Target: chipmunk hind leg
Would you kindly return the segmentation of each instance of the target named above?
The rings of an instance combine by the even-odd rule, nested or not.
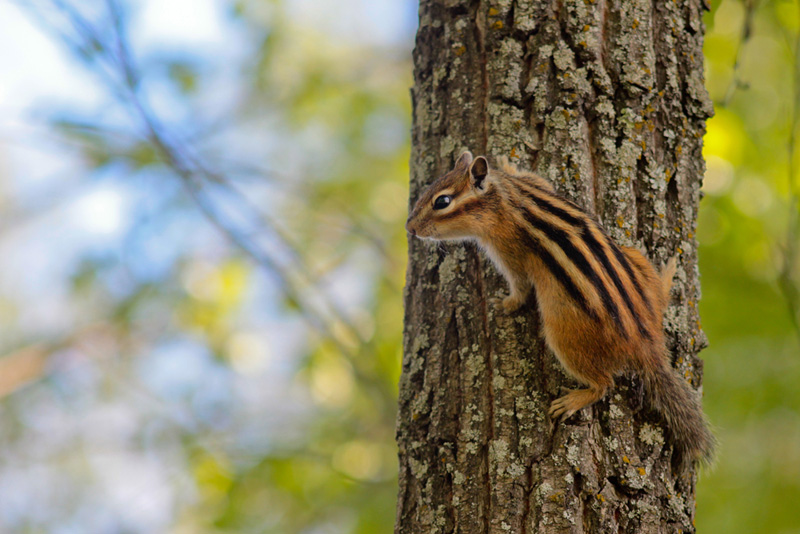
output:
[[[553,401],[550,407],[549,414],[553,419],[559,418],[564,421],[578,411],[596,402],[604,397],[608,389],[613,386],[613,376],[604,370],[596,368],[592,369],[591,377],[584,373],[579,372],[574,366],[568,366],[568,371],[582,383],[587,385],[587,388],[570,390],[564,395]]]
[[[607,391],[608,387],[595,385],[591,385],[589,388],[572,390],[568,390],[567,394],[553,401],[549,410],[549,415],[553,418],[560,418],[562,422],[581,409],[594,403],[601,399]]]
[[[600,400],[614,384],[614,376],[619,370],[621,363],[605,340],[598,342],[603,337],[583,324],[584,328],[576,328],[575,325],[581,326],[580,321],[568,318],[545,333],[548,344],[567,373],[588,388],[572,390],[552,402],[548,413],[554,419],[560,417],[562,421],[568,418],[576,412]]]

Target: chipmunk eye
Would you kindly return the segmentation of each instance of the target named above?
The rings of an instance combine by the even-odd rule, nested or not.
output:
[[[438,210],[443,209],[450,205],[452,198],[450,195],[441,195],[435,199],[433,207],[434,210]]]

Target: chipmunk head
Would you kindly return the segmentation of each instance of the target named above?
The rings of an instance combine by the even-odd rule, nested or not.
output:
[[[472,153],[465,151],[458,159],[453,169],[433,182],[421,195],[413,208],[406,224],[406,228],[409,233],[418,237],[440,240],[458,240],[478,237],[482,229],[486,229],[487,223],[499,206],[499,196],[493,184],[486,158],[482,156],[473,159]]]

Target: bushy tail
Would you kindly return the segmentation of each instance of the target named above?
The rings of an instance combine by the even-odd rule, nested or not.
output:
[[[642,373],[646,392],[651,407],[663,416],[667,425],[677,452],[681,470],[696,462],[706,465],[711,464],[716,446],[716,440],[703,413],[699,396],[689,385],[680,378],[677,372],[665,363],[652,370],[647,370]]]

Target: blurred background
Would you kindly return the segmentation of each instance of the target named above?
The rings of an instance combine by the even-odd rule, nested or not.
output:
[[[410,118],[411,53],[416,23],[416,2],[409,0],[0,0],[0,378],[0,533],[384,533],[392,530],[396,493],[395,400],[400,367]],[[800,329],[797,132],[800,91],[800,11],[795,1],[712,1],[706,44],[707,85],[717,109],[706,138],[707,167],[699,228],[703,324],[712,344],[705,351],[705,405],[723,443],[717,466],[699,477],[697,527],[700,532],[800,533]]]

